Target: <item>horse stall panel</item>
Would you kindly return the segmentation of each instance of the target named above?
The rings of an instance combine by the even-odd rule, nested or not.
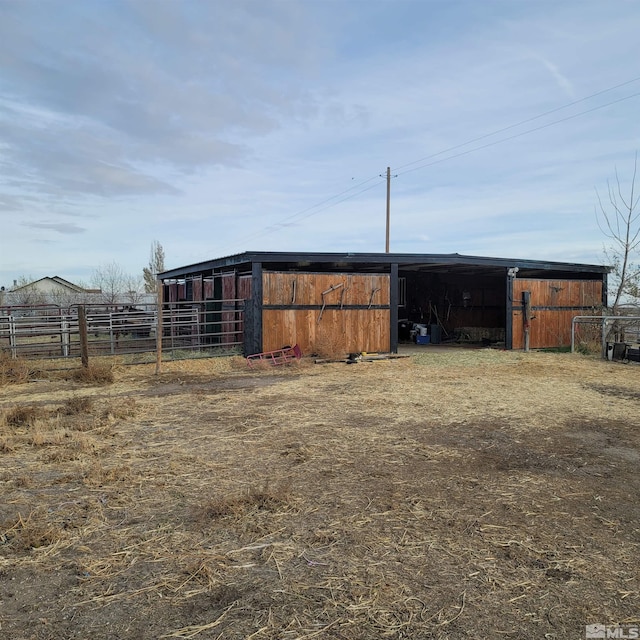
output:
[[[205,301],[214,297],[214,281],[213,277],[205,277],[203,281],[203,293]]]
[[[233,271],[228,273],[224,273],[219,276],[221,279],[221,283],[222,299],[227,300],[232,300],[236,299],[236,275]]]
[[[303,354],[315,353],[325,356],[341,356],[350,352],[388,352],[390,348],[390,309],[325,309],[319,322],[320,309],[293,309],[283,310],[265,309],[263,313],[263,351],[271,351],[296,344],[301,347]]]
[[[223,344],[237,343],[242,341],[241,328],[239,328],[236,298],[236,276],[235,272],[221,274],[221,279],[222,299],[223,297],[221,319],[222,323],[221,328],[222,333],[221,340]]]
[[[573,317],[577,315],[590,315],[598,312],[602,305],[602,281],[590,280],[537,280],[517,279],[513,282],[512,349],[524,349],[523,291],[530,291],[531,318],[529,335],[531,348],[565,347],[571,344],[571,325]]]
[[[373,351],[390,351],[390,278],[389,274],[313,273],[265,272],[263,276],[263,351],[271,351],[298,343],[305,354],[340,355],[350,352]]]
[[[238,277],[237,286],[237,295],[238,299],[245,301],[251,298],[252,275],[243,275]]]
[[[203,300],[203,283],[202,276],[198,276],[193,278],[193,287],[192,300],[198,302]]]
[[[328,305],[388,306],[390,302],[390,275],[384,274],[304,273],[264,272],[263,277],[263,305],[294,306],[322,305],[324,301]],[[328,291],[323,298],[322,292]]]

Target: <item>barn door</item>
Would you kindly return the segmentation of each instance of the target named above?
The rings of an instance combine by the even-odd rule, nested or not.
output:
[[[525,349],[526,328],[528,328],[530,348],[568,347],[571,343],[571,324],[574,316],[594,314],[602,306],[602,281],[583,280],[514,279],[512,286],[512,296],[513,304],[511,317],[512,329],[512,349]],[[524,303],[528,296],[528,306]]]

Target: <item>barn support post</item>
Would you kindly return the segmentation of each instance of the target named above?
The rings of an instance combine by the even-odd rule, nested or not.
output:
[[[158,280],[157,283],[157,295],[156,328],[156,358],[155,375],[159,375],[161,371],[162,353],[163,329],[163,289],[164,287],[163,282]]]
[[[505,349],[510,350],[513,348],[513,282],[515,278],[515,273],[513,269],[507,269],[506,286],[506,307],[505,330]]]
[[[398,263],[392,263],[390,267],[390,343],[389,348],[392,353],[398,353],[398,315],[399,293]]]
[[[531,312],[530,291],[523,291],[522,294],[523,312],[524,346],[524,351],[529,353],[530,347],[530,334]]]
[[[246,356],[255,354],[263,351],[263,320],[262,316],[263,298],[263,270],[261,262],[252,262],[251,280],[251,297],[246,303],[245,331],[244,342],[244,350]]]

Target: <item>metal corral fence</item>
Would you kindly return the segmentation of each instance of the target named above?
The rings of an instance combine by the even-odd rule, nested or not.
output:
[[[52,305],[0,307],[0,350],[10,352],[12,357],[32,359],[81,357],[81,341],[79,305],[60,307]],[[172,302],[163,305],[162,320],[162,350],[167,352],[237,350],[242,344],[244,329],[244,299],[200,302]],[[157,349],[158,306],[154,305],[83,305],[86,324],[88,355],[115,355],[151,352]]]
[[[579,351],[592,352],[600,351],[603,358],[612,357],[615,345],[623,345],[627,347],[633,347],[640,344],[640,316],[634,315],[626,315],[624,316],[575,316],[572,321],[571,344],[571,352]]]

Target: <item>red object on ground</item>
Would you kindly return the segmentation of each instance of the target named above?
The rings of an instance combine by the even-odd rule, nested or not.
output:
[[[265,362],[275,366],[286,364],[291,362],[294,360],[299,360],[302,356],[302,352],[298,344],[297,344],[292,347],[286,347],[282,349],[269,352],[264,352],[247,356],[247,362],[250,367],[257,362]]]

